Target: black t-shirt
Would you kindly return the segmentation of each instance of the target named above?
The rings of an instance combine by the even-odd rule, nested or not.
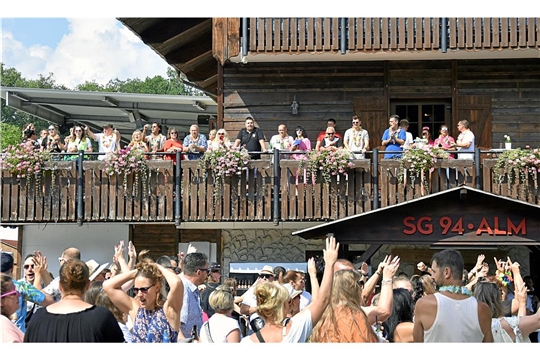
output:
[[[41,146],[44,147],[45,150],[48,150],[52,153],[59,153],[62,151],[61,150],[58,143],[60,140],[57,142],[55,142],[50,136],[42,141]]]
[[[215,314],[215,310],[210,306],[209,302],[209,298],[210,294],[220,285],[217,283],[205,283],[206,287],[200,294],[200,297],[201,309],[210,317]]]
[[[253,132],[249,132],[244,128],[240,130],[238,134],[236,139],[241,139],[240,146],[244,146],[249,151],[261,151],[262,149],[260,142],[260,140],[265,140],[263,132],[258,128],[254,126]],[[250,154],[252,159],[260,159],[260,154]]]
[[[67,314],[59,314],[49,313],[46,308],[40,308],[34,315],[28,324],[24,338],[24,342],[41,343],[57,343],[110,342],[124,342],[124,335],[111,311],[103,307],[94,306],[78,312]]]

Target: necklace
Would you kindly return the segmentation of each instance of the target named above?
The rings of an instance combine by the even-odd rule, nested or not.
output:
[[[443,292],[444,291],[458,294],[460,293],[464,295],[472,296],[472,293],[468,288],[463,286],[448,285],[446,286],[442,286],[439,288],[439,292]]]

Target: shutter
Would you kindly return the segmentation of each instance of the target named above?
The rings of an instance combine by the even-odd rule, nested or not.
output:
[[[354,112],[359,118],[363,128],[367,130],[370,138],[370,150],[381,146],[381,139],[384,132],[388,126],[388,120],[389,116],[386,96],[367,96],[365,97],[355,97],[353,100],[353,108]]]
[[[492,149],[492,99],[491,95],[457,95],[457,118],[454,118],[453,131],[451,132],[455,132],[457,128],[457,122],[464,119],[468,120],[470,124],[469,128],[475,134],[475,147],[478,147],[482,149]]]

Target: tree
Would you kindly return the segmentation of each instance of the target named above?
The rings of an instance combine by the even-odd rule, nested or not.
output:
[[[0,123],[0,149],[5,149],[10,145],[14,145],[19,144],[22,140],[22,135],[21,128],[15,125],[11,124],[4,123]]]

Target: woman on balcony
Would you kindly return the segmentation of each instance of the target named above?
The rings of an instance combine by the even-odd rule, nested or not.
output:
[[[221,149],[225,149],[229,150],[231,148],[232,144],[232,143],[229,139],[227,131],[222,128],[217,131],[216,136],[213,140],[209,142],[209,149],[214,151],[217,150]]]
[[[440,133],[438,137],[434,140],[434,144],[432,144],[436,147],[442,148],[446,150],[457,150],[451,145],[455,143],[455,139],[451,136],[449,135],[448,131],[448,127],[444,124],[443,123],[440,127],[439,132]],[[449,158],[455,159],[455,155],[453,154],[449,154]]]
[[[71,155],[66,155],[63,160],[74,160],[78,158],[77,154],[80,149],[86,152],[92,152],[92,145],[90,139],[86,135],[86,134],[80,126],[76,126],[70,130],[71,135],[65,138],[66,146],[66,153],[71,153]]]
[[[164,160],[172,160],[175,166],[176,164],[176,152],[183,152],[183,146],[182,142],[178,139],[178,132],[176,128],[170,127],[167,134],[167,139],[164,144],[163,151],[172,154],[170,155],[164,155]],[[186,159],[182,153],[181,160]]]
[[[140,150],[144,152],[149,152],[148,144],[147,143],[144,139],[143,134],[140,130],[135,130],[132,134],[132,139],[130,143],[127,145],[132,149],[136,150],[134,149]]]
[[[139,253],[139,261],[134,270],[117,275],[103,283],[103,287],[112,302],[116,306],[124,313],[128,314],[133,321],[133,342],[139,343],[152,342],[177,342],[180,326],[180,312],[182,307],[184,288],[182,282],[175,272],[156,263],[146,256],[149,250],[144,250]],[[133,289],[135,297],[131,297],[122,290],[122,285],[131,280],[135,280]],[[166,282],[169,286],[169,293],[165,295]],[[118,256],[122,257],[123,252],[117,252]]]
[[[424,126],[422,129],[422,138],[426,140],[428,145],[433,146],[434,144],[434,142],[432,138],[431,137],[430,129],[428,126]]]

